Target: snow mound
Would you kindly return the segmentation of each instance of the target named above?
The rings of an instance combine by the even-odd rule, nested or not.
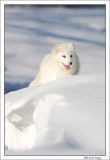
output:
[[[90,75],[83,75],[79,75],[66,77],[47,84],[30,88],[27,88],[6,94],[5,103],[6,101],[6,107],[5,111],[6,115],[6,145],[9,150],[6,150],[5,154],[8,155],[12,154],[19,155],[78,155],[103,155],[105,152],[105,89],[105,83],[104,74]]]

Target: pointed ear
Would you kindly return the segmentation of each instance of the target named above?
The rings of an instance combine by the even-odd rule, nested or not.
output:
[[[73,49],[74,47],[74,43],[72,42],[71,41],[70,45]]]
[[[59,44],[55,44],[53,50],[54,53],[58,53],[59,49]]]

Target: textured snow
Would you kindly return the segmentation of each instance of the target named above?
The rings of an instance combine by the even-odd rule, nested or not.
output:
[[[104,101],[105,93],[105,89],[104,78],[102,74],[100,75],[82,75],[72,76],[58,80],[49,84],[43,85],[36,87],[28,88],[13,92],[6,95],[6,111],[7,118],[12,124],[16,125],[21,133],[21,137],[17,136],[16,131],[13,134],[13,139],[16,138],[16,147],[12,141],[8,143],[12,145],[12,149],[28,149],[24,145],[24,143],[21,147],[20,139],[24,142],[22,139],[28,134],[29,134],[27,128],[25,133],[25,128],[34,125],[37,131],[31,130],[32,134],[27,139],[33,141],[33,149],[27,152],[19,154],[32,154],[37,155],[37,154],[54,155],[62,154],[67,155],[67,154],[76,155],[87,155],[102,155],[105,151],[104,146],[105,148],[105,99]],[[8,131],[8,135],[10,138],[11,127]],[[36,141],[33,135],[36,131]],[[28,143],[26,139],[26,145]]]
[[[6,123],[8,123],[8,138],[13,137],[13,142],[10,138],[9,144],[11,148],[17,149],[21,151],[6,150],[4,154],[9,155],[105,155],[105,9],[103,8],[79,8],[75,9],[59,8],[34,8],[6,7],[5,10],[5,83],[14,84],[21,83],[19,84],[29,83],[36,75],[39,69],[40,63],[44,56],[51,51],[54,44],[56,43],[74,41],[76,50],[80,63],[80,71],[78,75],[66,77],[44,85],[30,88],[26,88],[6,94],[5,101],[5,105]],[[31,147],[27,152],[27,146]]]

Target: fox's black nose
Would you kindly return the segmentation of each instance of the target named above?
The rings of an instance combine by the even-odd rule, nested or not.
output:
[[[70,62],[70,65],[72,65],[72,62]]]

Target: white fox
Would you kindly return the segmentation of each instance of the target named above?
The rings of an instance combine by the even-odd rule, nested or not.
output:
[[[55,44],[54,49],[53,47],[52,53],[48,54],[43,60],[40,67],[40,70],[36,78],[31,82],[29,86],[31,86],[29,87],[39,85],[41,84],[50,82],[55,80],[69,75],[73,75],[77,73],[79,68],[78,58],[75,53],[74,43],[64,43],[62,44]]]

